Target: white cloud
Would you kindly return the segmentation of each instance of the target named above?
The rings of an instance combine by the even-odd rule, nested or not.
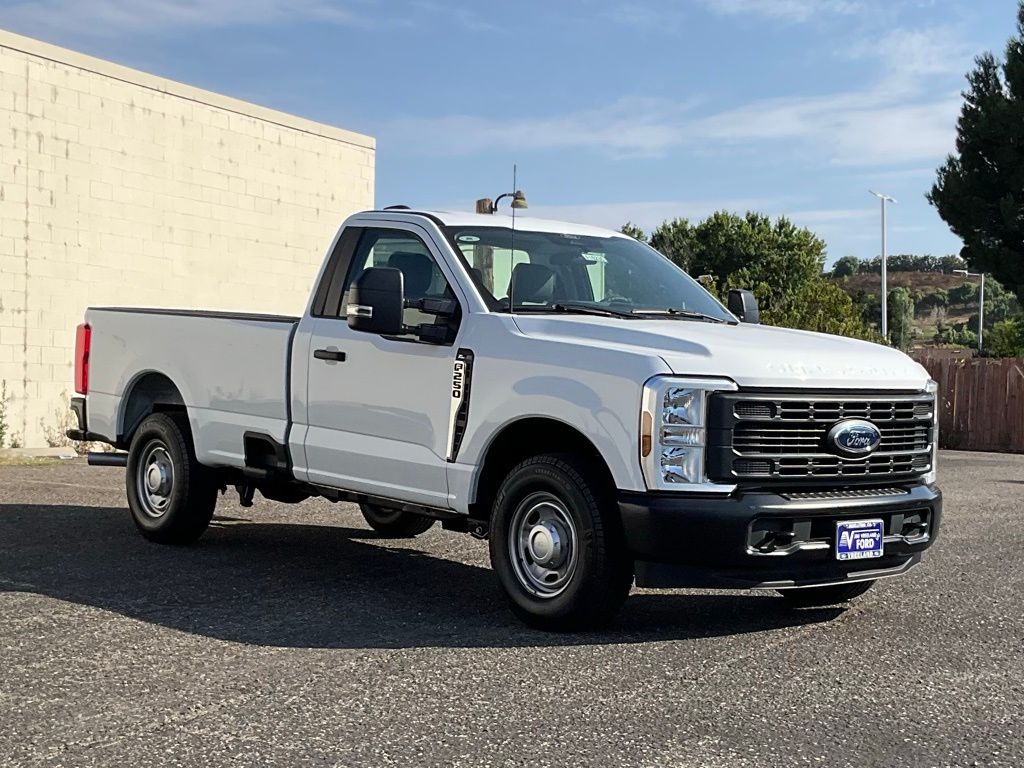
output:
[[[701,0],[702,4],[714,12],[727,15],[757,15],[775,18],[786,21],[805,22],[816,16],[831,14],[850,14],[862,10],[863,4],[854,0]]]
[[[240,25],[263,25],[292,20],[312,20],[338,24],[351,24],[360,18],[347,5],[327,0],[42,0],[37,2],[18,2],[4,8],[5,26],[37,28],[42,26],[77,32],[111,36],[142,31],[196,28],[213,28]]]
[[[498,118],[464,114],[399,119],[385,124],[380,132],[382,148],[412,147],[418,153],[453,156],[470,155],[498,149],[521,151],[586,149],[615,157],[664,155],[671,151],[700,152],[754,148],[773,142],[833,165],[874,167],[895,164],[936,162],[952,149],[961,97],[947,85],[937,92],[933,84],[955,72],[963,72],[970,54],[955,30],[946,25],[911,29],[895,28],[876,39],[864,40],[842,49],[838,57],[876,62],[879,70],[872,85],[822,95],[764,98],[708,114],[698,114],[696,101],[681,103],[668,98],[622,99],[593,108],[554,115],[518,115]],[[850,0],[702,0],[721,13],[753,12],[796,19],[820,12],[851,13],[862,6]],[[620,6],[620,11],[643,21],[650,4],[637,1]]]
[[[953,147],[959,99],[951,94],[948,98],[908,100],[901,89],[891,89],[887,86],[870,90],[841,93],[820,97],[785,98],[758,101],[702,119],[688,127],[693,137],[708,141],[735,144],[769,140],[802,141],[823,150],[828,162],[839,165],[878,165],[939,159]]]
[[[875,59],[879,61],[890,77],[911,77],[965,72],[969,66],[972,54],[956,30],[945,25],[912,29],[896,28],[879,37],[861,40],[841,50],[841,55],[854,59]]]
[[[693,103],[678,104],[666,99],[624,99],[599,108],[557,115],[496,118],[459,114],[430,118],[407,118],[386,123],[378,133],[382,149],[399,153],[405,147],[418,154],[465,156],[500,149],[523,152],[543,150],[584,149],[617,157],[660,156],[674,150],[693,152],[751,146],[758,142],[783,142],[822,154],[827,162],[834,165],[865,166],[940,160],[953,146],[959,99],[954,93],[945,98],[924,98],[902,85],[886,82],[870,90],[844,92],[818,97],[791,97],[760,100],[702,117],[695,115]]]
[[[675,103],[664,99],[622,99],[597,108],[559,115],[526,117],[516,116],[494,118],[463,114],[422,118],[404,118],[387,123],[379,133],[379,145],[389,151],[398,151],[407,146],[417,153],[455,156],[476,154],[501,146],[526,151],[578,148],[604,151],[618,156],[657,155],[681,142],[680,131],[691,105]]]
[[[390,0],[383,9],[371,0],[38,0],[34,2],[20,0],[10,4],[0,3],[5,27],[51,33],[55,30],[81,35],[116,37],[122,35],[251,25],[264,26],[293,22],[315,22],[336,25],[375,26],[410,26],[420,18],[443,13],[448,21],[460,27],[477,30],[491,27],[466,8],[444,8],[433,0],[409,0],[400,3]]]

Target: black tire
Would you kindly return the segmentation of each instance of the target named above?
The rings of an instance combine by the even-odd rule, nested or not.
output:
[[[510,470],[497,493],[490,525],[490,561],[514,613],[526,624],[549,631],[569,631],[602,626],[613,617],[629,594],[633,579],[633,564],[627,553],[614,500],[614,489],[607,487],[592,462],[571,455],[555,454],[531,457]]]
[[[216,506],[218,488],[213,471],[197,462],[186,417],[178,413],[155,413],[146,418],[133,435],[128,458],[126,477],[127,496],[134,522],[144,537],[151,541],[163,544],[184,545],[194,543],[207,528]]]
[[[365,520],[375,531],[388,538],[410,538],[423,533],[430,529],[434,524],[435,520],[426,516],[364,502],[359,505]]]
[[[816,587],[776,590],[794,607],[817,607],[828,606],[847,602],[867,592],[875,584],[873,580],[854,583]]]

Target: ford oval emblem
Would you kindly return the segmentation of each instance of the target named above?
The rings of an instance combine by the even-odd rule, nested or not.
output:
[[[837,453],[850,456],[865,456],[877,449],[881,441],[881,434],[879,430],[874,424],[863,420],[850,419],[836,423],[829,431],[827,435],[828,444],[835,449]]]

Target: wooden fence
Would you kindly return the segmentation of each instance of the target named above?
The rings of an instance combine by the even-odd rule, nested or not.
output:
[[[947,448],[986,451],[1024,452],[1024,358],[1007,358],[1003,359],[973,358],[948,354],[924,353],[915,357],[939,384],[940,446]]]

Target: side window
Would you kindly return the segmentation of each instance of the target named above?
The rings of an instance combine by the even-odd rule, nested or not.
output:
[[[362,232],[362,227],[348,227],[342,234],[329,258],[328,262],[316,291],[312,307],[312,315],[318,317],[334,317],[338,315],[342,286],[352,260],[353,252]]]
[[[339,317],[345,317],[348,300],[349,288],[364,270],[371,267],[390,267],[399,269],[402,273],[406,300],[417,300],[427,298],[439,298],[454,299],[454,294],[433,256],[423,241],[413,233],[404,230],[367,228],[363,232],[355,252],[344,287],[344,293],[338,313]],[[435,323],[438,317],[407,307],[404,311],[404,324],[412,326]]]

